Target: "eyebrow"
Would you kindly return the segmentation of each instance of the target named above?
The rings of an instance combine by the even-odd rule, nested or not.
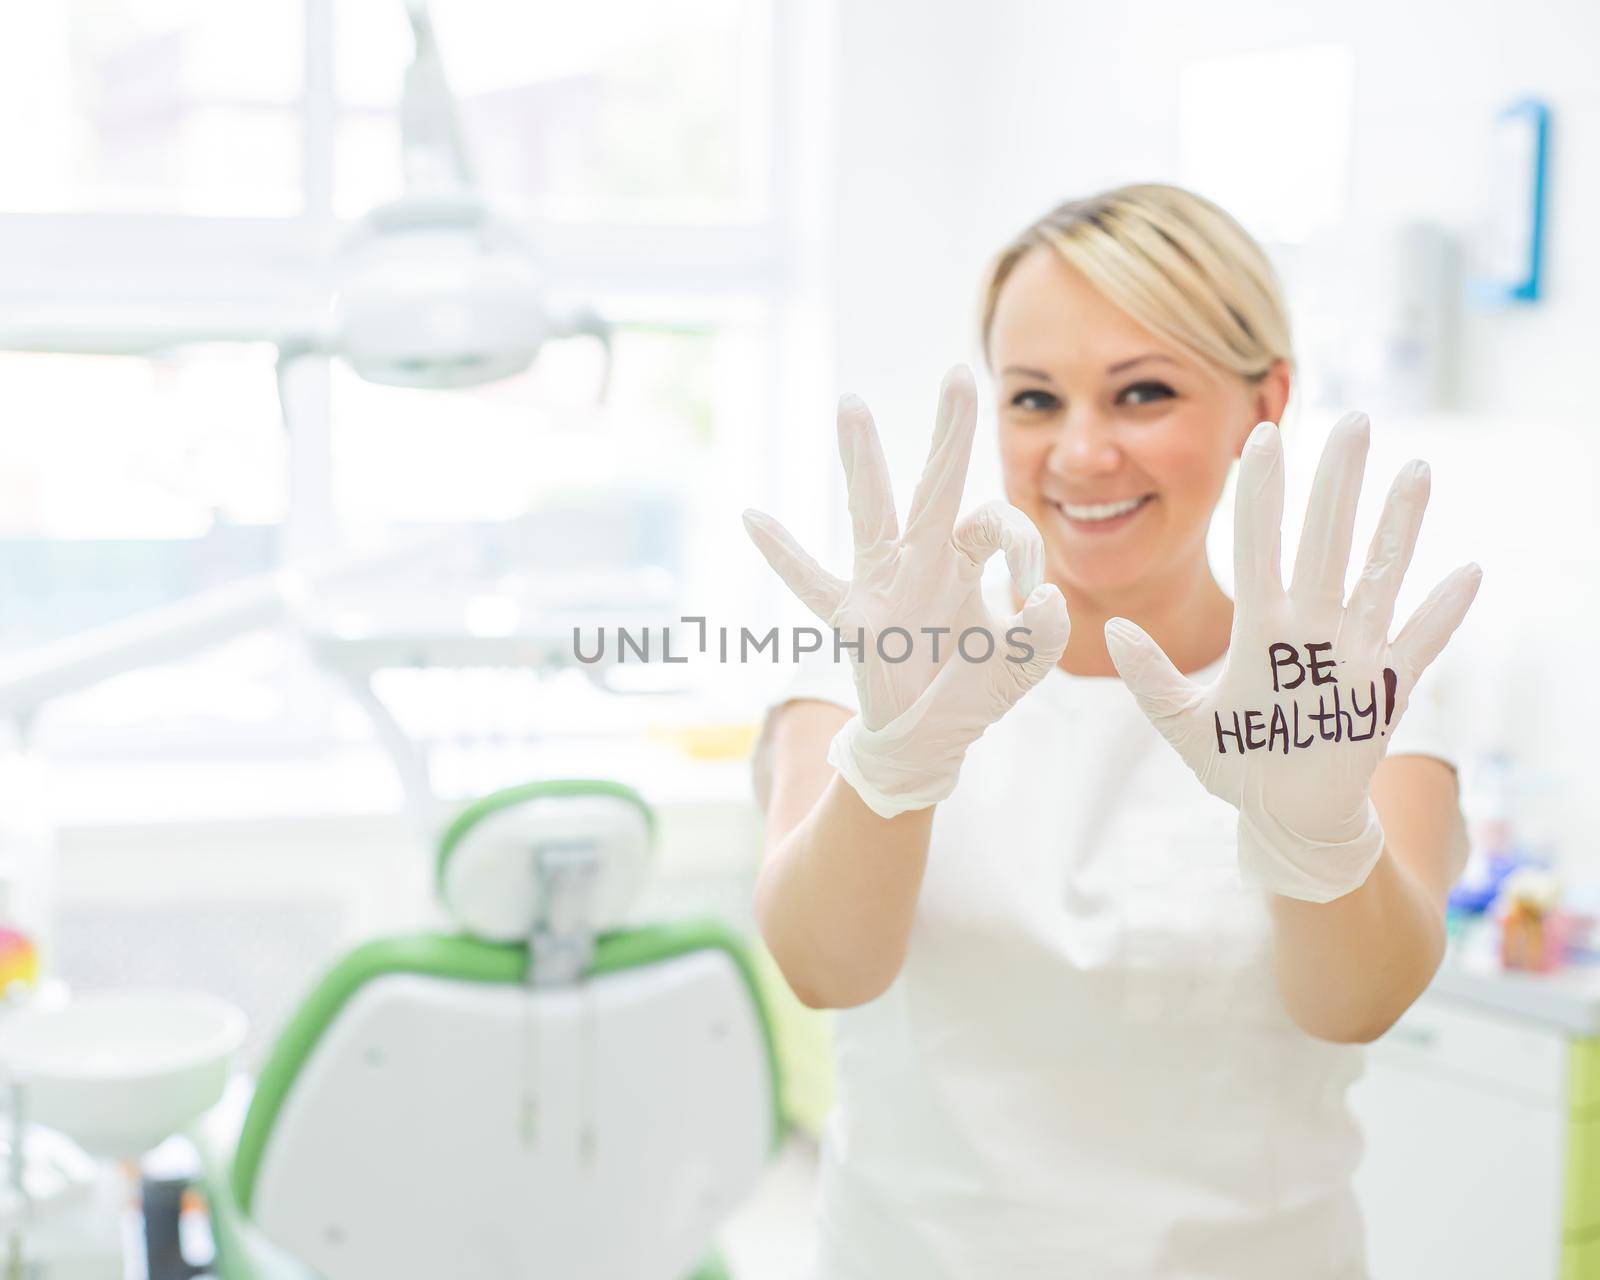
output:
[[[1114,375],[1146,361],[1156,361],[1177,364],[1176,360],[1169,356],[1157,353],[1150,353],[1118,362],[1107,367],[1106,373]],[[1002,370],[1003,374],[1014,373],[1038,378],[1045,381],[1051,381],[1050,375],[1045,371],[1030,367],[1011,365]]]
[[[1112,375],[1144,362],[1164,362],[1174,364],[1179,364],[1176,360],[1169,356],[1157,353],[1150,353],[1113,364],[1106,369]]]

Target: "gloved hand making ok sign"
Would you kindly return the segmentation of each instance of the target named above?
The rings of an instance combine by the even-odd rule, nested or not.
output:
[[[843,726],[830,745],[828,759],[873,811],[886,818],[935,803],[952,793],[966,749],[1054,666],[1065,648],[1069,628],[1064,599],[1054,584],[1042,584],[1043,545],[1039,532],[1019,510],[1002,502],[988,502],[956,520],[976,426],[976,390],[969,369],[957,365],[942,382],[935,435],[902,532],[898,529],[887,465],[873,421],[863,401],[847,395],[838,406],[838,444],[846,476],[855,552],[849,581],[828,574],[772,517],[751,509],[744,512],[745,527],[765,558],[800,600],[849,645],[860,712]],[[1014,582],[1026,599],[1020,614],[995,619],[980,596],[982,567],[995,550],[1003,550]]]
[[[1387,498],[1361,577],[1345,602],[1344,583],[1369,436],[1366,416],[1352,413],[1335,425],[1318,466],[1290,587],[1284,589],[1279,561],[1285,472],[1278,427],[1262,422],[1249,437],[1240,460],[1235,513],[1236,603],[1231,637],[1222,672],[1210,687],[1198,686],[1179,673],[1151,638],[1126,618],[1107,621],[1105,634],[1112,661],[1147,716],[1211,792],[1239,808],[1239,866],[1246,881],[1291,898],[1324,903],[1360,887],[1381,855],[1384,837],[1370,799],[1371,780],[1418,679],[1460,624],[1478,589],[1482,571],[1471,563],[1445,577],[1392,640],[1388,638],[1396,599],[1411,558],[1429,493],[1427,464],[1414,460],[1401,469]]]

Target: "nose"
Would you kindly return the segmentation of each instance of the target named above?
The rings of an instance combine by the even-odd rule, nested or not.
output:
[[[1114,472],[1121,465],[1122,451],[1115,438],[1111,424],[1091,408],[1075,408],[1063,416],[1046,458],[1046,468],[1054,474],[1066,478],[1098,477]]]

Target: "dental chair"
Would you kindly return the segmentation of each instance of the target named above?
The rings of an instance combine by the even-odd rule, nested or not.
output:
[[[197,1134],[218,1255],[213,1271],[224,1280],[722,1280],[730,1275],[714,1246],[719,1227],[756,1183],[785,1132],[772,1032],[749,957],[738,935],[714,921],[619,927],[645,876],[655,817],[637,793],[611,781],[544,781],[499,791],[467,807],[446,830],[438,852],[437,891],[463,932],[377,939],[346,955],[310,994],[276,1042],[245,1106],[218,1106]]]

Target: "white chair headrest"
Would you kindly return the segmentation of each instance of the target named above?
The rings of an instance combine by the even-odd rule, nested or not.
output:
[[[468,805],[448,827],[441,841],[437,867],[437,884],[442,902],[468,932],[493,942],[526,940],[545,907],[540,895],[539,859],[542,851],[587,847],[594,850],[599,864],[591,899],[590,927],[597,932],[622,925],[648,874],[656,820],[646,801],[632,788],[607,780],[559,779],[525,784],[495,792]]]

